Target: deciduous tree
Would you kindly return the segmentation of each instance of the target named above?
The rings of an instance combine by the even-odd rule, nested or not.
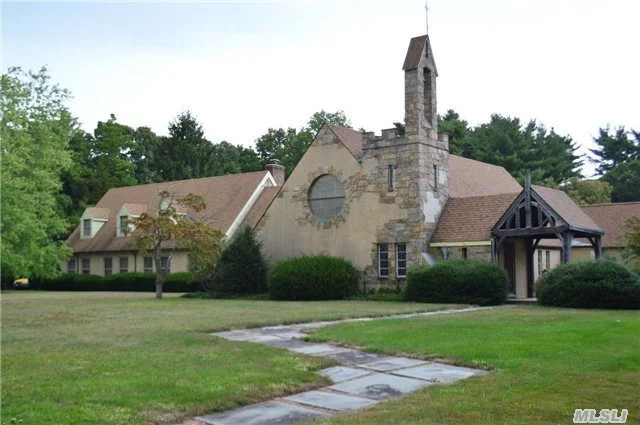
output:
[[[60,239],[66,229],[67,223],[59,207],[59,194],[61,187],[61,173],[69,168],[71,161],[68,145],[71,138],[77,131],[76,121],[70,114],[67,105],[70,95],[68,91],[51,82],[48,72],[44,67],[37,72],[26,72],[19,68],[11,68],[1,77],[0,88],[0,137],[3,143],[0,150],[2,186],[1,209],[2,219],[1,234],[2,238],[1,261],[3,276],[52,277],[57,274],[59,261],[63,260],[69,252]]]
[[[567,193],[578,205],[586,205],[611,202],[611,198],[612,188],[607,182],[599,180],[592,180],[586,179],[582,180],[574,176],[559,188]]]
[[[216,263],[221,251],[224,234],[207,223],[198,215],[206,210],[206,204],[201,196],[191,193],[184,195],[164,191],[159,194],[158,210],[157,214],[144,213],[139,216],[128,221],[133,228],[131,232],[137,248],[141,253],[151,252],[156,270],[156,298],[162,298],[162,288],[168,273],[162,264],[162,254],[168,254],[169,264],[175,249],[188,249],[193,274],[197,277],[208,274],[216,267]]]

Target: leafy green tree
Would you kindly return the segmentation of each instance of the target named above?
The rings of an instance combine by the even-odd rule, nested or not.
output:
[[[68,91],[51,82],[46,67],[36,72],[26,72],[19,68],[12,67],[0,78],[0,137],[3,145],[0,150],[2,187],[1,208],[2,221],[1,232],[1,263],[3,276],[34,276],[46,278],[55,276],[59,271],[59,262],[68,255],[68,250],[60,239],[66,229],[65,217],[60,213],[58,193],[61,189],[61,173],[69,168],[71,161],[68,145],[72,137],[77,131],[77,124],[66,106],[70,96]]]
[[[137,184],[135,176],[136,165],[133,161],[131,155],[134,148],[134,137],[135,131],[130,127],[116,122],[116,118],[112,113],[108,121],[99,121],[91,141],[91,156],[90,160],[93,170],[90,184],[91,190],[88,201],[91,205],[96,204],[110,188],[129,186]]]
[[[576,177],[572,177],[564,184],[560,188],[565,192],[579,205],[586,205],[603,203],[607,203],[611,202],[612,187],[607,182],[599,180],[590,180],[586,179],[582,180]]]
[[[452,154],[460,155],[469,157],[473,155],[473,151],[471,147],[466,141],[470,131],[469,126],[467,121],[461,119],[458,113],[451,109],[449,109],[445,115],[439,115],[438,120],[438,132],[447,134],[449,138],[449,147]]]
[[[326,123],[332,124],[345,127],[351,127],[351,123],[341,110],[331,114],[323,110],[312,115],[306,125],[298,131],[294,128],[278,129],[271,128],[263,135],[256,140],[256,150],[263,166],[273,159],[277,159],[285,167],[287,176],[291,173],[310,145],[320,128]]]
[[[489,123],[483,124],[473,129],[467,138],[471,149],[471,158],[481,161],[502,166],[521,182],[529,169],[532,173],[533,180],[541,183],[546,182],[558,184],[572,177],[580,177],[579,169],[582,164],[580,157],[576,155],[577,147],[570,137],[557,135],[553,130],[549,132],[541,125],[532,120],[526,125],[522,125],[519,119],[493,114]]]
[[[625,202],[640,201],[640,160],[631,160],[617,165],[605,174],[602,179],[610,184],[612,188],[612,195],[611,197],[613,202]]]
[[[625,250],[624,255],[626,259],[637,264],[640,264],[640,217],[633,217],[625,223],[627,231],[623,237],[625,244]]]
[[[343,127],[352,128],[352,124],[341,109],[332,113],[322,110],[313,114],[308,121],[306,126],[301,130],[311,133],[312,139],[326,122],[327,123]]]
[[[168,252],[169,264],[174,251],[179,248],[189,250],[189,256],[193,265],[192,271],[196,279],[215,269],[225,235],[194,215],[206,211],[206,204],[201,196],[191,193],[184,195],[164,191],[159,194],[158,214],[143,214],[128,221],[135,229],[131,232],[136,246],[143,255],[150,251],[153,257],[156,270],[156,298],[162,298],[162,289],[168,273],[162,266],[161,257]]]
[[[265,293],[267,289],[267,267],[266,262],[261,252],[261,244],[255,237],[253,230],[247,226],[240,230],[223,250],[218,263],[215,284],[213,289],[222,293],[239,294]]]
[[[591,160],[598,165],[597,171],[599,175],[603,175],[607,173],[617,166],[628,161],[640,160],[640,132],[633,130],[628,131],[622,126],[613,131],[608,127],[599,129],[599,136],[593,139],[598,148],[589,150],[596,157]]]
[[[156,152],[153,158],[153,168],[161,181],[170,181],[204,177],[216,175],[211,168],[213,152],[212,144],[204,136],[204,132],[201,125],[191,113],[187,111],[178,115],[169,125],[169,137],[163,137],[159,138]]]
[[[138,184],[145,184],[157,182],[159,178],[152,166],[156,160],[155,156],[157,152],[158,136],[148,127],[138,127],[133,134],[131,151],[129,153],[129,157],[134,166],[134,177]]]

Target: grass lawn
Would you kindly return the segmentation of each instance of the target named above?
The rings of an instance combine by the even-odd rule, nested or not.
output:
[[[629,410],[628,423],[640,423],[640,314],[636,311],[577,310],[522,306],[470,313],[397,320],[387,320],[350,324],[318,329],[312,339],[337,341],[343,344],[366,347],[370,350],[387,353],[405,353],[422,358],[443,357],[465,365],[495,368],[490,374],[451,385],[435,386],[396,401],[382,404],[374,408],[326,422],[332,424],[555,424],[571,424],[575,408],[625,408]]]
[[[207,335],[208,331],[271,324],[433,310],[447,306],[384,302],[291,302],[184,299],[169,295],[164,300],[155,300],[151,293],[77,293],[28,291],[2,293],[2,360],[2,423],[41,424],[131,424],[180,422],[181,417],[216,411],[323,384],[325,379],[311,372],[326,365],[328,360],[294,355],[289,352],[256,344],[226,341]]]

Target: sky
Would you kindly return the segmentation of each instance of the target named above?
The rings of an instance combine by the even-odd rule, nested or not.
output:
[[[410,37],[426,33],[425,0],[198,1],[18,2],[5,0],[2,4],[2,72],[13,66],[36,70],[46,65],[53,81],[73,92],[70,108],[87,132],[114,113],[120,123],[134,127],[145,126],[165,136],[168,124],[179,113],[190,110],[202,124],[207,138],[214,142],[223,141],[249,146],[270,127],[302,127],[313,112],[343,110],[355,127],[377,132],[404,118],[404,87],[402,65]],[[640,0],[429,0],[428,27],[438,71],[438,109],[441,114],[452,108],[473,126],[488,121],[492,112],[519,118],[525,122],[534,119],[579,143],[584,154],[600,127],[622,125],[640,130],[640,62],[637,18],[640,14]],[[587,166],[584,173],[591,174],[594,166]]]

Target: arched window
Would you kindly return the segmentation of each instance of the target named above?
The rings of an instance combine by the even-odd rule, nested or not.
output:
[[[334,218],[341,212],[345,198],[345,193],[343,184],[337,177],[329,174],[325,174],[317,178],[312,184],[309,190],[308,197],[310,209],[315,217],[322,220],[328,220]]]

